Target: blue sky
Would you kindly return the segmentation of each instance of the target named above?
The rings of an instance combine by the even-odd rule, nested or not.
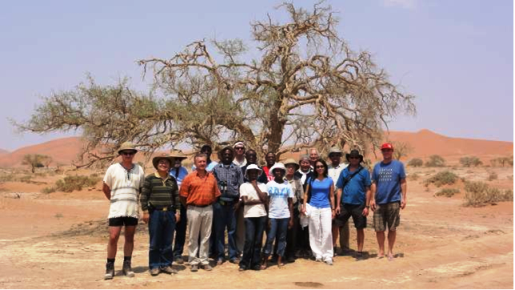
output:
[[[142,69],[135,63],[139,59],[150,57],[169,57],[194,40],[215,37],[219,39],[241,38],[251,45],[249,21],[265,19],[267,11],[277,19],[285,19],[285,14],[273,9],[280,1],[64,1],[1,1],[0,6],[0,79],[0,97],[3,104],[0,109],[0,148],[13,150],[22,146],[50,140],[64,134],[16,134],[7,119],[27,120],[42,97],[56,91],[73,89],[89,73],[100,83],[109,84],[124,76],[131,76],[133,87],[147,91],[148,82],[142,81]],[[377,63],[388,71],[393,82],[398,83],[408,92],[416,94],[417,117],[400,116],[389,126],[391,130],[415,131],[426,128],[448,136],[513,141],[513,3],[507,0],[486,1],[460,0],[447,1],[427,0],[348,0],[326,2],[340,13],[339,33],[354,50],[366,49],[372,53]],[[311,7],[314,1],[294,1],[298,6]]]

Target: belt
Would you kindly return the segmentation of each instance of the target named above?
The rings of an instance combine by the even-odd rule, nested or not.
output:
[[[229,205],[233,205],[234,203],[234,201],[228,201],[221,200],[217,201],[220,202],[218,203],[224,206]]]
[[[169,211],[175,211],[175,208],[172,206],[168,206],[166,207],[157,208],[155,207],[151,207],[151,210],[164,211],[164,212]]]
[[[210,206],[212,204],[202,205],[188,204],[188,206],[192,206],[196,207],[203,208]]]

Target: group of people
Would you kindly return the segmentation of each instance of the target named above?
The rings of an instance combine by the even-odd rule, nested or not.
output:
[[[342,163],[343,152],[337,146],[329,150],[329,165],[320,157],[316,149],[311,149],[308,155],[301,156],[299,161],[290,158],[280,163],[272,151],[265,155],[266,166],[259,167],[255,150],[245,148],[245,143],[240,141],[217,152],[220,162],[211,160],[212,148],[205,144],[194,157],[194,164],[190,172],[180,164],[187,157],[179,151],[154,157],[152,163],[156,171],[146,176],[142,167],[132,161],[137,151],[132,143],[123,143],[118,152],[122,161],[109,166],[104,178],[103,191],[110,203],[109,222],[109,238],[105,279],[113,279],[118,239],[123,226],[125,235],[123,275],[134,277],[131,265],[134,237],[140,209],[143,213],[142,220],[148,224],[150,240],[149,251],[149,270],[152,277],[161,273],[176,274],[172,263],[184,264],[182,256],[188,230],[188,262],[193,273],[201,268],[211,272],[210,257],[220,266],[226,261],[225,238],[227,232],[229,262],[239,265],[239,271],[266,269],[270,260],[275,261],[279,267],[300,257],[311,258],[332,266],[339,235],[340,249],[349,249],[348,220],[352,217],[357,233],[357,259],[363,259],[364,233],[369,212],[373,210],[373,222],[379,248],[378,258],[394,259],[393,249],[400,220],[400,210],[405,208],[407,200],[406,174],[402,163],[393,159],[393,146],[387,142],[380,147],[384,159],[375,165],[371,173],[362,165],[363,157],[356,149],[345,155],[346,163]],[[388,239],[388,250],[385,254],[386,230]],[[262,238],[266,232],[265,244]]]

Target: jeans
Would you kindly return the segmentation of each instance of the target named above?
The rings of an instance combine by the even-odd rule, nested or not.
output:
[[[149,226],[150,243],[149,250],[149,269],[153,268],[171,266],[173,261],[173,257],[172,244],[176,222],[175,217],[175,213],[172,211],[162,211],[154,210],[150,212]]]
[[[216,258],[217,260],[224,259],[225,253],[225,230],[227,227],[228,237],[228,241],[229,245],[228,249],[229,255],[229,260],[233,260],[237,258],[237,250],[235,238],[236,224],[236,216],[235,212],[233,208],[234,204],[226,202],[224,206],[218,202],[213,203],[213,218],[215,226],[214,230],[215,232],[215,250],[217,255]]]
[[[285,252],[286,244],[286,240],[288,225],[290,218],[286,218],[278,219],[271,218],[270,220],[271,226],[269,231],[267,235],[266,245],[263,252],[264,256],[268,257],[272,253],[272,249],[274,240],[278,245],[276,252],[278,256],[283,257]]]
[[[180,211],[180,221],[176,224],[175,235],[176,235],[175,240],[173,251],[175,259],[176,259],[182,256],[185,243],[186,232],[187,224],[187,213],[186,209],[187,208],[182,205],[181,204]]]
[[[239,266],[247,269],[259,267],[260,265],[260,257],[262,244],[263,234],[266,226],[267,216],[261,217],[244,218],[245,226],[245,241],[244,245],[243,256],[241,260]]]

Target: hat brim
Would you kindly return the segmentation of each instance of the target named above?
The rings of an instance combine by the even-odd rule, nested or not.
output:
[[[285,164],[284,164],[287,169],[288,165],[293,165],[297,168],[294,170],[298,170],[300,167],[301,166],[296,163],[287,163]]]
[[[164,159],[169,160],[170,164],[170,167],[173,166],[174,162],[176,158],[174,157],[173,157],[158,156],[153,158],[152,162],[155,169],[158,170],[158,164],[160,160]]]
[[[248,172],[251,170],[255,170],[259,172],[258,175],[258,177],[262,175],[263,171],[261,168],[254,168],[248,169],[248,167],[245,171],[245,176],[248,180],[249,179],[248,176]]]
[[[351,154],[346,154],[346,158],[349,163],[350,161]],[[357,156],[360,158],[360,163],[363,162],[363,157],[361,154]]]

